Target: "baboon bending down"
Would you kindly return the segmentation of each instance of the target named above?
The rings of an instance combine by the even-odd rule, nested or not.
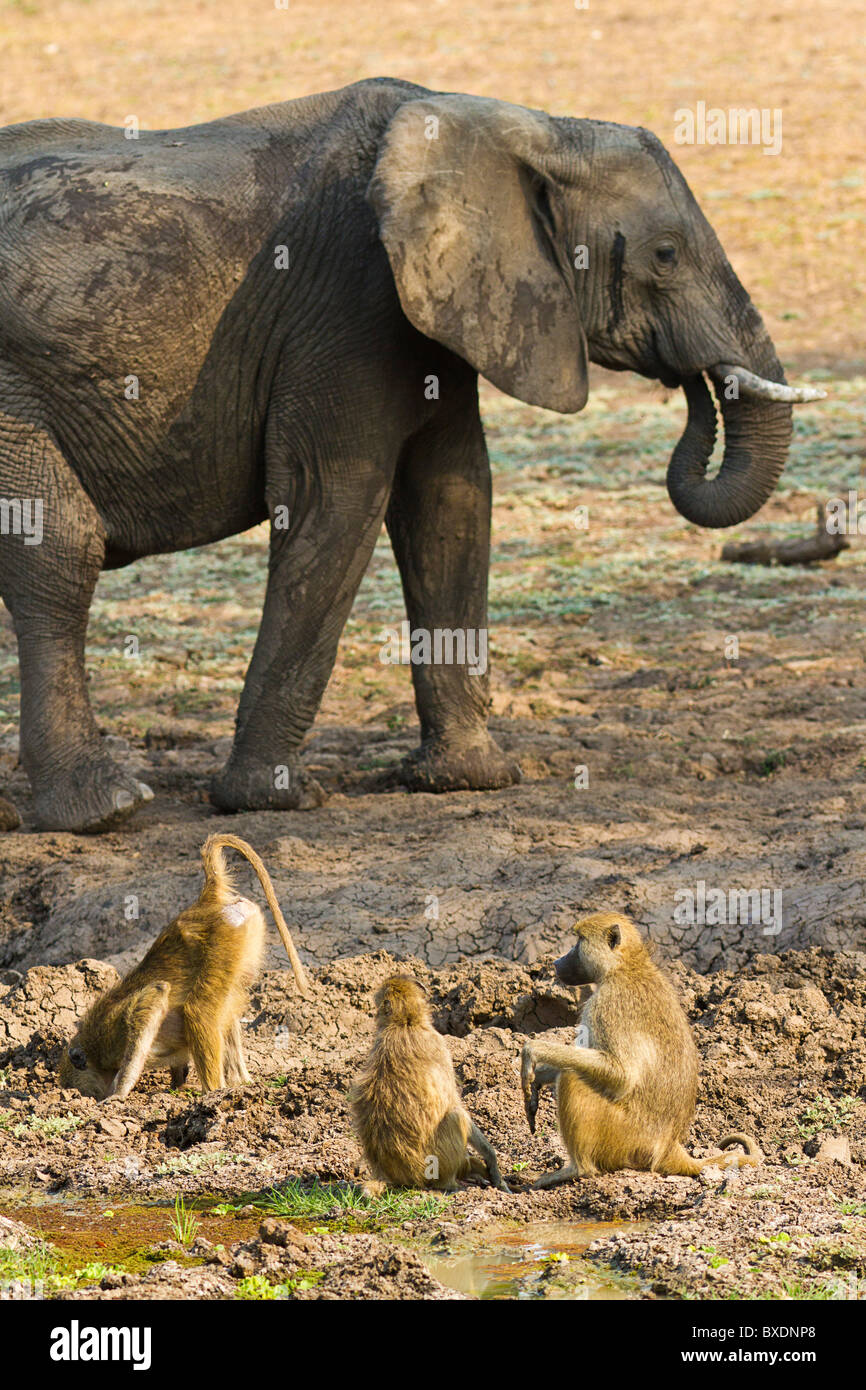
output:
[[[110,1097],[126,1098],[145,1068],[169,1067],[173,1086],[184,1085],[192,1058],[204,1091],[250,1081],[242,1046],[240,1023],[249,987],[258,973],[264,945],[265,921],[257,905],[236,892],[222,853],[224,847],[236,849],[251,863],[260,881],[292,965],[301,995],[309,995],[309,984],[262,861],[246,842],[231,834],[210,835],[201,852],[206,881],[197,902],[177,916],[158,937],[139,964],[91,1006],[61,1059],[59,1083],[100,1100]]]
[[[373,1046],[349,1094],[353,1125],[375,1181],[366,1185],[368,1192],[375,1192],[385,1185],[454,1191],[459,1179],[475,1176],[485,1177],[497,1188],[509,1191],[501,1176],[494,1150],[468,1114],[460,1098],[451,1058],[443,1038],[434,1030],[423,988],[407,976],[391,976],[376,993],[376,1033]],[[470,1144],[480,1157],[467,1152]]]
[[[637,930],[627,918],[615,913],[597,913],[576,924],[577,944],[554,964],[558,978],[567,985],[597,984],[596,990],[584,1006],[580,1020],[588,1032],[587,1047],[571,1047],[530,1041],[522,1049],[522,1083],[529,1128],[534,1133],[539,1090],[555,1084],[559,1127],[571,1160],[570,1164],[537,1180],[535,1187],[550,1187],[578,1176],[627,1168],[671,1175],[697,1176],[705,1165],[732,1166],[755,1165],[764,1158],[755,1141],[745,1134],[730,1134],[720,1141],[722,1149],[739,1142],[747,1151],[696,1160],[683,1148],[695,1111],[698,1077],[698,1055],[687,1019],[670,982],[653,963]]]

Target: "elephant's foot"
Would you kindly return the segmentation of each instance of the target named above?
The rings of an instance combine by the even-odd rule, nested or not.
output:
[[[400,769],[399,780],[413,791],[440,792],[467,790],[490,790],[508,787],[520,781],[520,770],[516,762],[509,758],[485,732],[482,738],[464,742],[433,739],[426,741],[405,760]]]
[[[41,830],[61,830],[85,833],[99,833],[115,828],[131,817],[140,806],[153,799],[153,793],[149,787],[121,769],[109,758],[98,753],[89,761],[61,774],[40,777],[34,791],[34,827]]]
[[[5,833],[10,832],[16,829],[20,826],[20,817],[17,809],[12,802],[8,800],[4,797],[0,796],[0,833]]]
[[[211,802],[221,810],[232,812],[263,810],[309,810],[322,805],[327,799],[326,793],[317,781],[304,770],[295,758],[287,763],[254,761],[232,753],[224,768],[211,782],[210,795]]]

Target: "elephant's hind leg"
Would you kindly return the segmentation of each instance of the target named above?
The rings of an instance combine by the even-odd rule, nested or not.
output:
[[[501,788],[520,780],[517,765],[503,753],[487,732],[489,696],[487,607],[491,493],[489,462],[478,410],[475,376],[465,368],[465,379],[443,378],[442,391],[448,402],[433,421],[410,441],[399,462],[387,518],[390,539],[401,575],[410,628],[429,633],[431,660],[411,665],[422,743],[403,765],[401,780],[414,790],[443,791]]]
[[[123,820],[150,794],[149,789],[121,771],[104,750],[87,696],[84,651],[89,606],[104,557],[105,535],[98,513],[46,429],[5,413],[0,402],[0,495],[7,504],[0,546],[0,592],[11,614],[18,641],[21,688],[20,744],[22,761],[33,788],[35,819],[38,828],[96,831]]]

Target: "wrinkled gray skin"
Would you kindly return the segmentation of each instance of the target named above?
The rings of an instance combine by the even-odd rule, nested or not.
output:
[[[329,678],[341,632],[384,517],[398,562],[412,627],[485,629],[491,480],[477,402],[477,371],[524,401],[567,413],[587,400],[587,360],[685,386],[690,418],[668,474],[671,496],[681,513],[704,526],[729,526],[753,514],[769,496],[783,466],[790,430],[790,406],[742,400],[722,403],[727,454],[716,479],[703,476],[716,424],[703,373],[731,361],[778,382],[785,380],[768,334],[674,163],[649,132],[601,122],[561,119],[483,98],[434,94],[400,81],[377,80],[186,129],[139,135],[76,119],[40,121],[0,130],[0,498],[43,498],[44,542],[28,547],[21,536],[0,536],[0,591],[14,619],[21,669],[21,748],[41,828],[103,829],[130,814],[149,792],[117,768],[103,750],[87,696],[83,654],[89,606],[99,571],[236,534],[287,506],[290,525],[272,531],[265,612],[240,703],[233,752],[212,786],[214,803],[227,810],[304,807],[322,799],[296,757]],[[423,742],[404,773],[411,786],[430,790],[502,787],[519,774],[487,734],[488,681],[455,664],[412,667]],[[577,245],[589,247],[589,270],[572,265]],[[125,381],[139,378],[139,400],[125,399]],[[439,378],[439,400],[424,395],[429,376]],[[274,265],[279,246],[289,248],[289,269]],[[288,787],[274,785],[281,765],[290,770]]]

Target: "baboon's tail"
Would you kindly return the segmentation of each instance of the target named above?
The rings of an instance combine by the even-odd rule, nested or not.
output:
[[[745,1156],[740,1156],[741,1165],[756,1166],[764,1161],[764,1156],[756,1140],[750,1136],[740,1132],[730,1132],[719,1141],[719,1147],[724,1150],[736,1144],[740,1144],[745,1150]]]
[[[223,835],[213,834],[206,841],[201,850],[201,855],[205,880],[205,893],[219,901],[225,897],[234,887],[234,877],[230,869],[226,864],[222,851],[227,842],[227,837]]]
[[[695,1161],[698,1171],[711,1166],[724,1169],[732,1167],[757,1166],[764,1160],[764,1156],[757,1143],[751,1136],[738,1132],[733,1132],[724,1136],[719,1142],[720,1149],[725,1150],[739,1143],[745,1150],[745,1154],[712,1155],[704,1159]]]
[[[306,998],[310,995],[309,979],[295,947],[275,894],[270,878],[262,860],[247,842],[233,834],[212,834],[204,844],[201,852],[207,886],[213,883],[216,890],[232,888],[232,875],[224,862],[222,848],[232,848],[244,856],[252,866],[258,878],[289,958],[301,995]]]

